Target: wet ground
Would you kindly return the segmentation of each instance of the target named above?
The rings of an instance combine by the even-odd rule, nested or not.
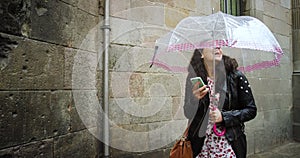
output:
[[[274,148],[270,150],[263,152],[251,155],[250,155],[246,158],[300,158],[300,142],[290,142],[285,144],[284,144],[280,146]]]

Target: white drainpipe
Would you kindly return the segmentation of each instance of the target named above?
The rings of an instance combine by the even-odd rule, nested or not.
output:
[[[109,0],[105,0],[104,15],[104,23],[102,27],[104,39],[103,44],[103,48],[104,52],[103,57],[103,69],[104,67],[103,74],[103,109],[107,117],[104,117],[103,121],[104,121],[103,133],[104,151],[104,158],[106,158],[110,157],[109,151],[110,133],[110,129],[108,117],[109,111],[109,55],[110,35],[110,2]]]

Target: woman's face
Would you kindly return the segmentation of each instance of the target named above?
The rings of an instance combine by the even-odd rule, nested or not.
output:
[[[221,61],[222,59],[222,57],[223,53],[221,48],[220,47],[218,48],[204,48],[202,53],[202,57],[205,61],[210,62],[212,62],[215,58],[215,61]]]

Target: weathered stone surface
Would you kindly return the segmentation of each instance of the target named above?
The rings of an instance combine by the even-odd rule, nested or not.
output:
[[[164,26],[164,5],[159,3],[154,3],[149,1],[143,0],[131,0],[130,4],[130,8],[127,10],[119,10],[119,12],[117,12],[117,16],[125,17],[125,18],[129,20],[141,22],[151,24],[157,25]],[[126,2],[127,1],[123,2],[126,3]]]
[[[86,90],[96,90],[97,88],[101,89],[102,83],[102,75],[100,69],[102,63],[97,61],[97,54],[93,52],[84,51],[82,50],[71,49],[67,48],[69,49],[65,49],[64,56],[65,60],[64,65],[64,87],[68,89],[73,89],[73,90],[77,89]]]
[[[100,126],[102,129],[102,124],[101,120],[103,116],[103,113],[101,113],[102,107],[101,97],[97,96],[97,91],[89,91],[91,90],[86,91],[82,90],[83,91],[73,90],[72,93],[73,100],[71,106],[69,107],[71,115],[71,132],[81,130],[85,128],[89,129],[93,128],[98,127]]]
[[[30,37],[45,41],[71,46],[73,30],[74,28],[74,21],[76,13],[75,8],[70,5],[63,3],[60,1],[33,1],[32,3],[31,26],[31,30]]]
[[[281,0],[280,1],[280,5],[288,9],[291,9],[291,4],[292,2],[291,1]]]
[[[11,51],[13,48],[17,47],[18,43],[17,42],[12,40],[8,37],[5,37],[5,35],[1,35],[0,33],[0,71],[6,68],[6,67],[9,63],[11,58],[11,54],[10,56]]]
[[[167,8],[166,6],[165,11],[165,25],[168,27],[175,28],[178,23],[179,22],[183,19],[189,15],[188,11],[184,10],[177,9],[171,8]]]
[[[294,99],[293,103],[294,107],[296,107],[300,108],[300,94],[299,96],[300,92],[300,88],[299,90],[300,84],[300,76],[299,74],[295,74],[294,76],[293,74],[293,86],[292,90],[293,92],[293,101]]]
[[[60,44],[72,47],[78,47],[87,34],[89,30],[96,26],[98,22],[98,17],[94,15],[89,14],[71,5],[64,3],[60,1],[33,1],[32,3],[31,28],[30,37],[32,37],[44,41],[48,41],[48,42]],[[79,6],[85,7],[81,2]],[[97,6],[93,6],[93,8],[97,8]]]
[[[31,4],[30,0],[13,0],[15,1],[7,0],[2,0],[0,3],[0,12],[1,20],[0,27],[0,31],[3,32],[16,35],[24,36],[28,36],[29,27],[30,23],[31,11],[30,13]]]
[[[298,123],[294,123],[292,126],[293,138],[294,140],[299,141],[300,141],[300,135],[299,137],[300,129],[300,124]]]
[[[17,147],[13,147],[2,150],[0,150],[0,156],[1,158],[20,157],[33,157],[38,158],[53,157],[53,139],[47,139],[40,141],[36,141],[18,146]]]
[[[78,132],[74,132],[74,133],[61,136],[54,138],[54,150],[53,154],[55,158],[68,157],[77,157],[88,158],[92,158],[96,157],[97,153],[96,154],[97,149],[96,148],[97,140],[86,130],[85,130]]]
[[[207,15],[212,13],[212,10],[214,7],[215,11],[215,12],[219,10],[220,7],[218,2],[216,1],[208,1],[196,0],[196,4],[195,4],[197,8],[196,12],[201,15]]]
[[[127,14],[124,15],[124,14],[121,13],[127,12],[130,9],[131,5],[130,1],[132,0],[121,0],[123,1],[116,0],[112,0],[110,1],[111,7],[110,14],[115,17],[126,18],[127,16]]]
[[[1,112],[1,132],[1,148],[12,146],[25,143],[31,141],[40,140],[58,135],[64,134],[68,132],[70,127],[70,115],[67,108],[69,104],[70,93],[58,92],[52,93],[48,91],[32,92],[4,92],[6,91],[0,93],[0,99],[2,103]]]
[[[72,46],[78,48],[85,50],[97,52],[101,52],[101,44],[103,40],[103,35],[101,27],[103,26],[103,23],[102,18],[97,17],[99,16],[95,16],[78,9],[74,14],[75,14],[72,24],[72,30],[70,30],[72,33]],[[88,1],[91,1],[98,2],[94,0],[89,0],[87,1],[79,1],[83,3],[83,4],[94,5],[94,3],[88,3]],[[96,8],[97,8],[97,4],[96,6],[92,6]],[[65,32],[69,30],[64,31]]]
[[[156,158],[160,157],[162,158],[169,157],[170,150],[168,149],[165,149],[161,150],[157,150],[150,152],[142,154],[140,154],[140,158]]]
[[[96,0],[89,0],[83,1],[79,0],[78,3],[78,7],[86,12],[87,12],[96,16],[100,15],[99,14],[99,6],[102,0],[100,2]]]
[[[115,18],[112,17],[111,20],[111,30],[112,28],[111,35],[111,42],[114,43],[132,45],[138,45],[142,42],[141,37],[141,28],[143,28],[143,24],[140,22],[138,22],[127,20]]]
[[[192,11],[196,11],[195,10],[197,6],[196,5],[196,1],[194,0],[189,0],[185,1],[179,0],[174,0],[175,7],[177,7]]]
[[[0,84],[0,89],[62,89],[63,85],[63,63],[64,59],[63,52],[63,47],[27,39],[21,39],[13,38],[19,43],[18,47],[12,50],[10,54],[11,58],[9,63],[6,68],[1,71],[1,77],[2,81]],[[49,80],[50,77],[53,80]]]
[[[116,98],[110,105],[110,109],[109,113],[111,121],[112,121],[117,124],[143,123],[147,123],[159,121],[169,120],[172,118],[171,113],[171,101],[170,99],[160,98],[152,97],[154,98],[131,98],[133,99],[125,98]],[[161,102],[156,102],[156,100],[159,101],[162,99],[165,101]]]

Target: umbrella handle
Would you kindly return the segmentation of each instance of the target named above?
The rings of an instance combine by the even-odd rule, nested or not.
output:
[[[217,131],[217,127],[215,123],[213,127],[213,131],[218,137],[219,135],[219,137],[224,135],[226,131],[226,130],[225,126],[224,128],[220,133]]]

